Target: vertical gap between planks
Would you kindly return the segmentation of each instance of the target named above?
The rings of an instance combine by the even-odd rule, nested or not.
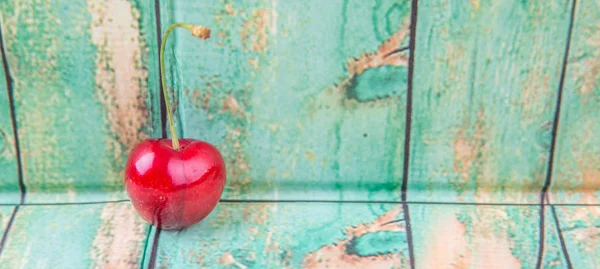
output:
[[[158,60],[158,70],[160,70],[160,51],[162,35],[161,19],[160,0],[154,0],[154,10],[156,26],[156,33],[157,43],[158,52],[156,56]],[[162,138],[166,138],[166,120],[167,115],[165,99],[164,94],[161,94],[163,87],[161,77],[162,75],[160,71],[159,71],[157,79],[158,79],[160,102],[161,128],[161,134]],[[155,268],[156,256],[161,229],[157,227],[156,228],[154,239],[152,243],[152,247],[149,259],[148,268],[152,269]],[[145,245],[147,245],[150,238],[150,231],[147,235]],[[146,249],[144,249],[144,258],[142,261],[142,268],[145,263],[145,256]],[[148,229],[152,230],[152,224]]]
[[[0,257],[2,255],[6,241],[8,237],[9,231],[10,231],[15,218],[18,210],[20,206],[18,204],[13,210],[5,231],[4,232],[2,237],[0,241]]]
[[[564,238],[556,212],[554,205],[550,205],[550,206],[555,223],[556,230],[559,237],[559,242],[560,240],[561,247],[565,260],[567,263],[567,267],[568,269],[572,269],[573,267],[571,261],[565,242]]]
[[[16,113],[14,101],[14,95],[13,82],[10,73],[6,52],[4,45],[4,41],[2,29],[2,25],[0,25],[0,52],[2,55],[2,63],[4,70],[5,76],[5,80],[9,102],[10,109],[10,113],[12,124],[15,147],[16,155],[18,178],[18,183],[21,194],[20,195],[20,204],[24,204],[25,200],[26,192],[26,188],[23,179],[23,171],[22,166],[20,145],[18,133],[18,126],[16,117]]]
[[[558,91],[555,106],[555,112],[552,127],[552,133],[550,149],[545,182],[540,194],[540,221],[539,250],[536,268],[541,268],[543,258],[545,234],[545,206],[549,188],[551,184],[557,136],[559,124],[560,114],[564,84],[567,68],[567,63],[569,55],[571,41],[575,15],[577,0],[572,0],[571,10],[565,49],[563,57],[562,67],[561,71]]]
[[[156,229],[153,242],[151,251],[148,265],[148,269],[154,269],[156,266],[156,262],[157,256],[158,246],[161,230],[160,228],[156,228]]]
[[[415,269],[415,260],[414,249],[412,239],[412,228],[411,226],[409,208],[407,202],[407,190],[409,175],[410,151],[411,131],[412,109],[412,96],[414,72],[414,65],[416,41],[416,31],[418,7],[418,0],[411,0],[411,6],[410,29],[409,58],[407,92],[407,101],[405,117],[405,133],[404,148],[403,171],[401,194],[401,199],[403,203],[403,210],[407,235],[407,240],[409,255],[410,268]]]
[[[148,243],[150,236],[152,232],[153,227],[152,225],[148,225],[148,231],[146,237],[146,238],[143,249],[141,262],[140,267],[140,269],[143,269],[146,259],[147,251],[148,247]]]
[[[162,75],[160,71],[160,50],[162,35],[161,19],[160,4],[160,0],[155,0],[154,3],[155,10],[156,30],[157,43],[158,52],[156,56],[158,60],[158,80],[159,89],[158,90],[160,98],[160,104],[161,126],[161,134],[162,138],[166,138],[167,128],[166,123],[167,123],[166,102],[164,95],[162,92],[163,87],[161,79]]]

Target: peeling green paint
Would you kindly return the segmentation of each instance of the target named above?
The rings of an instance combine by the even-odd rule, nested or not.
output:
[[[291,1],[201,2],[167,2],[162,3],[162,10],[174,10],[162,13],[163,26],[179,20],[203,24],[212,28],[213,42],[198,42],[186,35],[177,35],[169,50],[174,60],[168,79],[177,92],[179,120],[185,136],[206,140],[217,145],[227,160],[230,187],[224,194],[224,198],[259,199],[395,200],[399,197],[403,154],[406,79],[394,76],[406,76],[406,67],[378,67],[356,76],[352,72],[358,68],[370,69],[367,53],[382,57],[380,47],[388,44],[383,51],[398,49],[407,38],[410,1],[381,1],[376,5],[361,1],[331,1],[315,3]],[[389,12],[400,21],[373,21]],[[358,80],[353,92],[344,87],[353,75]],[[362,104],[348,96],[353,94],[361,100],[382,99]],[[363,60],[349,70],[347,64],[356,58]],[[396,54],[390,64],[398,65],[401,58]],[[388,85],[380,89],[374,85]],[[330,16],[341,13],[345,16]]]
[[[11,73],[14,83],[15,108],[23,166],[23,179],[28,191],[27,202],[88,201],[124,198],[121,174],[128,148],[143,137],[132,138],[130,134],[139,131],[128,129],[128,123],[134,121],[143,121],[148,115],[141,113],[140,119],[129,119],[120,112],[127,111],[131,98],[123,99],[134,89],[110,88],[124,82],[131,74],[110,62],[115,57],[119,57],[130,49],[126,43],[116,45],[115,40],[107,38],[106,46],[120,47],[111,51],[95,46],[93,41],[105,34],[109,37],[120,34],[113,31],[102,33],[102,24],[103,8],[109,9],[120,3],[116,1],[99,4],[92,1],[75,1],[52,3],[48,1],[37,0],[33,2],[0,2],[4,34],[4,41]],[[140,82],[140,91],[146,94],[144,83]],[[147,128],[141,127],[139,132],[150,132]],[[115,72],[121,72],[117,83]],[[132,49],[144,51],[143,46]],[[111,105],[107,109],[101,101]],[[92,21],[99,18],[100,25]],[[124,104],[113,105],[113,101]],[[128,122],[118,123],[126,118]]]
[[[0,260],[0,268],[90,268],[94,267],[113,268],[139,268],[147,226],[140,217],[135,214],[132,207],[128,202],[121,204],[76,205],[64,206],[23,206],[19,209],[6,242]]]
[[[391,254],[394,253],[403,253],[404,255],[408,255],[406,232],[377,232],[369,233],[357,238],[355,238],[346,245],[346,254],[353,254],[362,257]]]
[[[223,268],[234,266],[252,268],[300,268],[323,268],[327,262],[334,268],[363,268],[359,264],[382,260],[391,253],[398,255],[382,264],[387,264],[387,268],[397,268],[390,265],[400,263],[399,257],[407,258],[406,241],[398,240],[406,237],[403,221],[385,224],[402,216],[401,211],[392,205],[374,204],[320,204],[308,203],[280,204],[276,203],[256,204],[221,203],[217,208],[205,221],[189,229],[178,232],[162,231],[158,248],[156,264],[157,268],[188,268],[192,267]],[[345,255],[356,260],[356,265],[345,265],[336,259]],[[313,260],[311,254],[320,257],[319,261]],[[343,247],[355,244],[352,248]]]
[[[598,25],[600,21],[600,3],[592,1],[578,1],[577,3],[570,50],[561,106],[561,112],[559,121],[552,186],[550,200],[556,203],[569,203],[596,204],[600,203],[600,159],[600,119],[600,29]]]
[[[551,136],[538,136],[547,131],[553,121],[571,9],[571,1],[542,1],[526,2],[508,0],[504,1],[422,1],[419,6],[416,39],[412,121],[410,173],[408,185],[408,199],[412,201],[446,201],[538,203],[540,191],[545,181],[550,149]]]
[[[274,203],[221,203],[205,221],[182,232],[161,232],[157,247],[156,268],[408,268],[410,259],[402,205],[375,202],[399,202],[404,167],[411,0],[336,0],[328,1],[220,0],[216,1],[159,1],[162,31],[176,20],[210,26],[213,37],[203,42],[179,31],[167,46],[167,79],[174,96],[179,135],[206,140],[218,146],[226,158],[229,177],[224,199],[272,199]],[[408,200],[431,202],[520,203],[537,204],[547,173],[556,103],[572,1],[435,1],[419,1],[415,48],[408,190]],[[161,136],[155,7],[155,1],[120,0],[0,2],[0,17],[13,87],[28,202],[102,201],[122,198],[121,171],[129,149],[138,139]],[[0,268],[27,267],[85,268],[92,267],[148,268],[157,230],[142,222],[127,203],[88,205],[21,206],[0,256]],[[540,249],[540,206],[409,204],[416,268],[535,267]],[[558,129],[550,202],[598,205],[600,175],[597,140],[600,100],[598,46],[599,4],[588,0],[579,0],[577,4]],[[558,221],[574,268],[592,268],[599,263],[600,206],[556,206]],[[0,203],[19,203],[16,155],[6,84],[0,82]],[[546,206],[542,268],[566,268],[566,262],[553,213]],[[14,207],[0,205],[0,233],[5,230]],[[333,200],[341,203],[282,203],[278,200]]]
[[[570,259],[574,268],[593,268],[600,264],[600,237],[600,206],[572,206],[566,207],[560,206],[556,206],[556,211],[559,222],[564,238],[565,244],[569,253]]]
[[[444,268],[451,265],[461,268],[479,268],[494,264],[496,268],[534,268],[538,254],[539,222],[539,206],[514,206],[434,205],[409,205],[415,255],[416,268]]]

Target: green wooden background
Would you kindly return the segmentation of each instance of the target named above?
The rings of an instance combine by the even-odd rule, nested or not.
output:
[[[316,1],[285,0],[178,0],[156,1],[126,0],[18,1],[0,0],[2,63],[0,75],[0,268],[521,268],[600,268],[600,2],[591,0],[504,1],[456,0],[338,0]],[[167,83],[172,91],[178,134],[216,144],[226,158],[228,179],[222,202],[205,221],[181,232],[158,231],[141,220],[131,207],[123,188],[123,168],[129,152],[141,139],[162,137],[158,63],[159,35],[174,21],[201,24],[211,28],[212,38],[203,42],[178,29],[167,44]]]

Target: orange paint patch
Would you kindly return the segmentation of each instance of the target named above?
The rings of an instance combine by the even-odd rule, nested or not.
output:
[[[476,157],[476,147],[475,142],[466,138],[464,130],[460,130],[453,144],[454,152],[454,163],[453,170],[461,174],[461,180],[463,184],[466,183],[470,176],[472,163]]]
[[[600,25],[596,24],[595,26],[591,24],[586,27],[589,27],[585,33],[589,33],[589,37],[586,40],[586,45],[590,47],[593,54],[590,58],[583,61],[582,65],[575,65],[576,73],[576,78],[583,78],[583,82],[579,89],[579,93],[583,95],[593,93],[595,88],[598,87],[598,81],[600,73]],[[590,99],[584,99],[584,103],[585,102]]]
[[[402,217],[402,208],[398,206],[375,220],[371,223],[361,224],[355,227],[348,227],[345,232],[348,238],[340,240],[336,243],[321,247],[316,251],[308,254],[304,259],[303,268],[311,269],[322,268],[346,268],[350,269],[355,268],[404,268],[407,264],[404,263],[404,257],[399,253],[364,257],[346,253],[346,245],[352,240],[365,234],[370,233],[384,231],[405,231],[404,223],[396,220]]]
[[[480,108],[474,126],[474,132],[466,133],[471,124],[469,120],[465,120],[463,124],[460,128],[453,144],[454,152],[454,162],[453,171],[460,174],[460,180],[452,182],[460,188],[468,184],[470,179],[475,175],[478,182],[477,191],[484,191],[477,197],[484,200],[489,199],[489,191],[485,187],[493,185],[489,182],[493,176],[484,175],[484,166],[489,164],[485,161],[486,157],[486,146],[485,139],[488,135],[486,132],[484,114],[483,108]]]
[[[478,0],[470,0],[470,2],[473,7],[473,9],[477,10],[476,11],[480,9],[480,1]]]
[[[383,66],[408,66],[408,56],[404,53],[393,53],[399,49],[402,42],[407,36],[409,32],[409,26],[410,22],[409,20],[405,20],[401,27],[387,40],[381,44],[377,51],[372,53],[366,53],[362,55],[357,59],[348,60],[347,67],[350,76],[356,76],[362,74],[366,69],[375,68]]]
[[[239,104],[235,98],[236,97],[229,93],[225,99],[222,109],[222,111],[228,111],[233,114],[244,114],[244,110],[241,108]]]
[[[521,262],[512,255],[510,248],[511,244],[507,238],[493,238],[479,237],[479,235],[474,235],[475,239],[473,247],[472,260],[473,268],[507,269],[516,268],[522,268]]]
[[[229,3],[224,6],[224,9],[227,14],[231,16],[235,16],[236,15],[236,11],[234,10],[232,5]]]
[[[455,216],[448,215],[437,220],[428,236],[427,243],[426,256],[419,265],[425,268],[440,269],[449,268],[461,269],[466,268],[470,268],[472,261],[471,253],[470,253],[465,236],[466,229],[465,225],[457,220]]]
[[[596,204],[599,202],[599,198],[596,194],[597,191],[600,190],[600,170],[590,169],[586,169],[582,171],[582,181],[577,187],[572,190],[574,192],[583,194],[583,198],[578,202],[586,204]]]
[[[426,246],[425,257],[421,259],[423,264],[423,268],[503,268],[521,268],[521,263],[517,258],[512,255],[511,248],[513,244],[505,232],[496,230],[496,226],[500,223],[509,219],[505,211],[501,208],[489,208],[477,209],[473,214],[474,218],[470,224],[472,230],[468,231],[464,223],[462,223],[453,215],[441,217],[427,230],[430,232],[429,237],[426,241]]]
[[[273,28],[277,16],[274,11],[269,11],[265,9],[258,9],[253,12],[252,16],[244,21],[241,32],[241,38],[244,51],[248,51],[249,47],[254,52],[264,53],[266,51],[269,39],[269,35],[268,31],[270,28],[274,35]]]
[[[141,131],[147,124],[149,111],[146,106],[145,94],[147,90],[146,80],[147,72],[141,61],[142,51],[138,21],[140,15],[132,6],[130,2],[125,0],[109,0],[105,1],[93,0],[88,2],[88,9],[93,19],[91,26],[92,42],[97,46],[96,73],[95,77],[96,87],[99,97],[107,112],[107,119],[111,130],[115,135],[109,143],[114,153],[114,158],[119,162],[138,142],[147,136]]]
[[[230,252],[225,252],[222,256],[219,261],[219,264],[226,265],[232,265],[240,269],[245,269],[248,267],[238,262]]]
[[[251,69],[258,70],[259,66],[259,59],[255,57],[250,57],[248,60],[249,65],[253,68]]]
[[[115,204],[107,204],[102,210],[101,216],[102,222],[101,226],[93,242],[93,246],[91,250],[92,268],[137,268],[139,263],[146,234],[146,224],[142,219],[138,217],[130,204],[121,203]]]

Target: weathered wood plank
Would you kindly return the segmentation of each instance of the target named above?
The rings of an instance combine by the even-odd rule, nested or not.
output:
[[[482,206],[460,205],[409,205],[416,268],[535,268],[539,243],[539,206]]]
[[[551,142],[551,131],[569,22],[571,1],[444,1],[421,1],[418,10],[414,77],[410,172],[408,200],[414,201],[537,202],[545,179]]]
[[[113,203],[111,204],[53,206],[24,206],[19,209],[0,259],[0,268],[140,268],[144,245],[149,225],[136,215],[130,203]]]
[[[555,154],[555,160],[551,190],[551,201],[558,203],[573,203],[596,204],[600,203],[600,130],[600,27],[600,2],[583,0],[577,2],[570,52],[565,79]]]
[[[9,97],[7,89],[7,84],[5,80],[5,73],[4,68],[0,63],[0,203],[18,203],[20,200],[20,191],[19,186],[17,157],[15,143],[12,120],[10,112]]]
[[[199,224],[181,232],[161,231],[157,255],[156,268],[333,268],[407,268],[409,264],[405,229],[401,205],[379,204],[331,204],[297,203],[293,204],[261,203],[257,204],[221,203],[207,219]]]
[[[556,206],[556,211],[570,259],[574,268],[596,268],[600,267],[600,206],[572,206],[566,207]]]
[[[408,44],[410,1],[404,0],[365,1],[353,0],[318,1],[286,1],[254,0],[250,1],[161,1],[161,18],[163,30],[175,21],[202,24],[212,28],[213,38],[203,42],[182,31],[167,43],[167,83],[175,88],[179,127],[186,137],[199,138],[215,144],[224,154],[227,161],[229,180],[224,198],[363,200],[398,200],[400,192],[404,138],[404,122],[408,52],[391,53]]]
[[[91,200],[123,198],[122,172],[128,151],[138,142],[152,132],[151,127],[152,116],[148,107],[156,102],[154,98],[148,97],[145,43],[140,30],[140,14],[136,4],[125,0],[97,1],[93,0],[61,1],[57,2],[38,0],[32,2],[6,1],[0,2],[8,60],[14,80],[15,102],[21,147],[24,181],[29,192],[28,202]]]

